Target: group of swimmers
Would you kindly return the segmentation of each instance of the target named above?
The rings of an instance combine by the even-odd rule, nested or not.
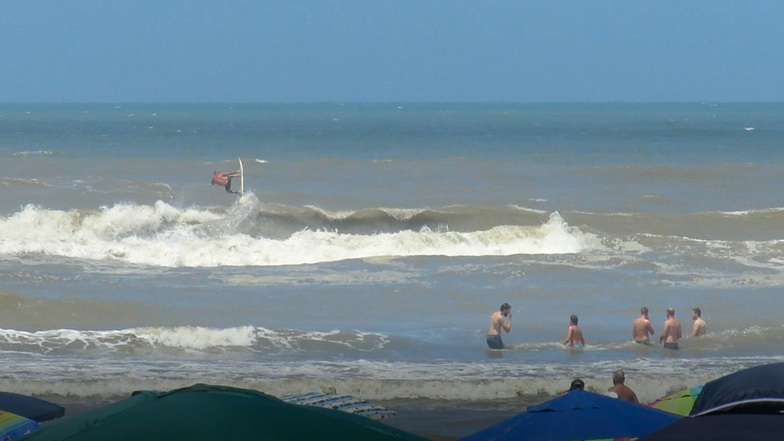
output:
[[[512,325],[512,318],[511,305],[503,303],[498,310],[492,314],[490,320],[490,327],[487,333],[487,344],[490,349],[503,349],[504,345],[501,336],[501,331],[510,332]],[[680,322],[675,318],[675,309],[671,307],[666,310],[666,319],[663,325],[662,333],[659,338],[659,342],[665,349],[679,350],[678,342],[682,336],[682,330]],[[639,344],[651,345],[650,338],[655,332],[648,315],[648,307],[642,306],[640,317],[633,321],[632,330],[632,336],[634,341]],[[581,329],[578,324],[578,315],[571,315],[567,335],[562,343],[573,349],[583,349],[585,345],[585,340]],[[691,336],[698,337],[705,335],[706,331],[706,323],[701,316],[701,309],[696,307],[691,310],[693,323]]]

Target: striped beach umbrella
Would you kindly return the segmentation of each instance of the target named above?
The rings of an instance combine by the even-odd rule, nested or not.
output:
[[[65,413],[64,407],[35,397],[9,392],[0,391],[0,410],[5,411],[31,419],[38,422],[42,422],[58,418],[63,417]]]
[[[282,400],[292,404],[316,406],[338,410],[377,420],[387,418],[398,414],[396,412],[374,404],[359,398],[348,395],[339,395],[335,393],[307,393],[303,394],[289,395],[281,397]]]
[[[0,410],[0,440],[15,440],[40,428],[40,423],[35,421],[13,413]]]
[[[666,395],[649,404],[650,407],[684,416],[688,416],[695,402],[702,391],[702,386],[697,386],[684,389]]]

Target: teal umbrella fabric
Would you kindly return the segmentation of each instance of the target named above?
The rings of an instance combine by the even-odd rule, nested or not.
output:
[[[135,392],[130,398],[55,422],[25,437],[25,441],[59,440],[82,441],[132,441],[180,440],[197,441],[234,440],[321,440],[370,441],[401,440],[424,441],[424,438],[363,417],[331,409],[291,404],[257,391],[221,386],[198,384],[190,387],[162,393],[147,391]]]

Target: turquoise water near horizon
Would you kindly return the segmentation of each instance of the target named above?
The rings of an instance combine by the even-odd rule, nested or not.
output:
[[[133,104],[0,104],[0,292],[0,344],[5,372],[0,381],[3,390],[88,397],[178,387],[200,381],[254,388],[277,395],[320,390],[323,383],[369,399],[475,401],[554,395],[575,377],[609,387],[612,370],[622,367],[641,400],[653,400],[672,388],[696,385],[745,366],[781,360],[780,348],[784,333],[778,313],[784,257],[783,104],[421,104]],[[710,334],[704,339],[684,339],[678,353],[630,343],[631,322],[645,304],[659,332],[666,307],[674,306],[686,332],[692,325],[688,310],[701,306]],[[501,352],[486,351],[484,337],[490,315],[504,301],[514,305],[514,326],[504,338],[511,348]],[[240,199],[209,183],[213,170],[235,170],[238,156],[244,160],[247,193]],[[578,314],[589,345],[583,352],[566,351],[561,344],[570,314]]]

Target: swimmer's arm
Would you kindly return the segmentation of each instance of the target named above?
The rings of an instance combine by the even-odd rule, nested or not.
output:
[[[502,328],[508,333],[510,332],[512,325],[511,321],[512,315],[511,311],[510,311],[508,316],[508,320],[504,321],[501,318],[502,322]]]

